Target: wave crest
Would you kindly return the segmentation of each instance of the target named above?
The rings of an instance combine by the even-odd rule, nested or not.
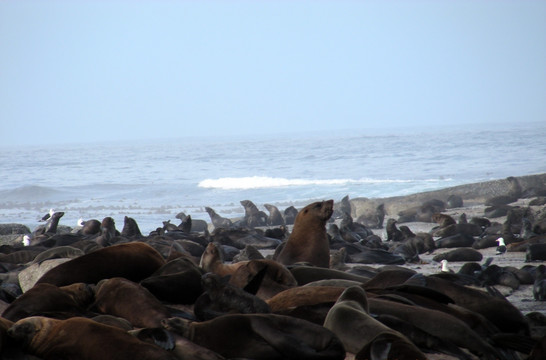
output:
[[[437,179],[415,180],[393,179],[383,179],[383,180],[364,178],[358,179],[328,179],[324,180],[314,179],[290,179],[274,177],[269,177],[254,176],[250,177],[226,177],[215,179],[206,179],[199,182],[198,187],[204,188],[230,190],[236,190],[283,187],[320,185],[318,186],[356,184],[385,183],[409,183],[419,181],[429,182],[448,181],[451,179]]]

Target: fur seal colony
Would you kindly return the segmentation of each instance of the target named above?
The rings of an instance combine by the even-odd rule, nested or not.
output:
[[[42,219],[47,223],[33,232],[18,224],[0,224],[0,233],[20,235],[0,246],[0,359],[217,359],[238,358],[267,359],[460,359],[543,360],[546,341],[546,201],[542,201],[546,187],[546,174],[467,185],[397,198],[324,200],[312,203],[300,209],[282,209],[241,200],[246,216],[242,219],[226,219],[210,208],[211,223],[193,227],[190,215],[180,214],[181,226],[165,221],[161,227],[147,235],[141,233],[136,220],[126,217],[122,232],[117,230],[112,218],[89,220],[68,232],[61,231],[62,212],[51,210]],[[498,251],[498,238],[503,238],[504,251]]]

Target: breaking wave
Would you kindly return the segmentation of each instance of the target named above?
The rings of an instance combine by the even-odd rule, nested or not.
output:
[[[322,180],[314,179],[291,179],[272,177],[253,176],[251,177],[226,177],[215,179],[206,179],[199,182],[198,187],[211,189],[234,190],[286,187],[299,186],[311,186],[315,185],[320,186],[336,185],[361,184],[396,183],[431,182],[438,182],[449,181],[452,179],[434,179],[416,180],[394,179],[372,179],[368,178],[354,179],[326,179]]]

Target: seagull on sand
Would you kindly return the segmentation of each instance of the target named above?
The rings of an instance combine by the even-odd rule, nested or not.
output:
[[[506,246],[504,240],[504,238],[500,237],[495,241],[499,244],[498,245],[496,249],[496,255],[501,255],[505,253],[506,251]]]

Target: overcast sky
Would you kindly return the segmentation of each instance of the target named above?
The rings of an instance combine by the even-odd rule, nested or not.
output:
[[[125,140],[185,136],[206,136],[272,133],[320,130],[395,128],[401,126],[441,126],[448,124],[537,122],[546,120],[546,1],[227,1],[49,1],[3,0],[0,4],[0,145],[61,143],[79,141]]]

